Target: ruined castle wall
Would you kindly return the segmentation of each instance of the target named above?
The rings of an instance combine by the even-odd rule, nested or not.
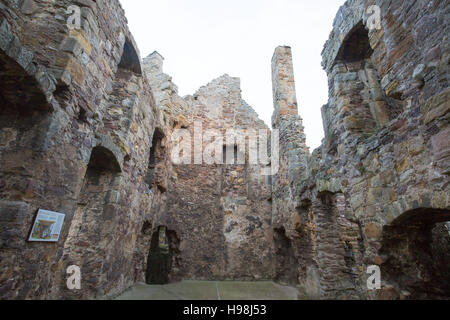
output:
[[[156,132],[151,142],[152,149],[151,153],[155,154],[153,165],[149,165],[149,170],[153,174],[147,175],[146,179],[152,201],[148,203],[143,222],[143,228],[139,231],[135,254],[135,259],[134,263],[136,276],[136,281],[146,281],[146,274],[149,266],[148,259],[151,252],[152,238],[161,226],[168,228],[167,217],[167,206],[173,196],[173,188],[169,186],[174,177],[174,170],[171,154],[173,147],[172,135],[175,130],[187,126],[189,116],[192,112],[190,106],[183,98],[178,95],[178,88],[173,82],[171,77],[163,72],[163,58],[159,53],[155,52],[143,59],[143,70],[148,79],[154,95],[157,121]],[[180,236],[176,230],[169,228],[167,232],[170,249],[170,269],[174,271],[169,275],[169,281],[179,280],[180,267],[179,258]]]
[[[431,267],[433,260],[443,261],[436,253],[445,250],[445,240],[436,239],[435,225],[449,220],[449,204],[448,83],[448,42],[444,38],[448,32],[446,4],[441,1],[430,2],[422,1],[348,1],[338,12],[332,32],[323,52],[323,65],[329,77],[329,102],[323,109],[326,138],[322,147],[314,152],[308,162],[308,182],[297,180],[297,191],[292,197],[300,206],[300,216],[309,219],[313,227],[311,239],[314,261],[307,266],[312,271],[303,284],[306,296],[317,295],[322,298],[400,298],[449,297],[448,289],[439,284],[438,279],[446,279],[439,267]],[[380,265],[382,274],[382,290],[370,291],[366,288],[366,270],[368,265]],[[381,10],[381,30],[368,29],[368,16],[365,12],[369,5],[378,5]],[[319,284],[319,291],[308,290],[311,283]],[[423,278],[415,276],[420,271]]]
[[[199,128],[224,134],[229,129],[269,130],[242,98],[239,79],[224,75],[201,88],[192,96],[181,98],[170,76],[162,73],[163,58],[156,51],[142,62],[118,0],[72,1],[5,0],[0,2],[0,299],[110,298],[136,282],[152,279],[173,281],[183,279],[272,279],[298,285],[303,297],[329,299],[448,298],[448,223],[450,216],[449,74],[448,7],[445,1],[381,1],[349,0],[338,13],[323,52],[323,66],[329,77],[329,101],[322,109],[326,137],[322,146],[311,154],[307,148],[296,97],[291,48],[277,47],[272,63],[275,112],[272,125],[279,134],[279,170],[272,178],[264,175],[267,163],[249,164],[249,148],[238,150],[246,164],[174,164],[171,157],[178,144],[172,138],[179,129],[187,130],[193,139]],[[26,241],[39,208],[67,214],[59,243],[30,243]],[[82,290],[66,290],[66,268],[71,265],[81,266]],[[366,290],[366,270],[369,265],[381,266],[382,290]],[[80,6],[81,28],[72,29],[67,25],[70,5]],[[379,5],[381,29],[373,27],[367,8],[371,5]],[[149,275],[156,260],[169,274]],[[210,143],[205,139],[194,146],[203,150]],[[233,151],[237,142],[223,141],[223,145]]]
[[[165,203],[155,212],[156,216],[152,226],[164,225],[176,235],[170,280],[203,279],[207,280],[228,279],[271,279],[273,271],[272,262],[271,197],[270,181],[261,174],[261,166],[248,164],[248,150],[238,150],[247,156],[247,163],[231,165],[199,163],[191,156],[191,164],[171,165],[171,176],[165,196]],[[177,129],[187,130],[192,140],[192,154],[195,148],[201,153],[212,142],[205,137],[194,145],[194,140],[209,130],[214,130],[223,137],[219,145],[221,163],[223,159],[222,145],[226,146],[225,132],[229,129],[268,129],[253,110],[241,97],[240,80],[224,75],[201,88],[192,96],[188,96],[183,99],[178,96],[176,87],[169,76],[162,72],[162,58],[157,52],[145,58],[144,69],[151,75],[155,96],[168,119],[173,119],[172,133]],[[171,140],[169,150],[173,150],[175,141]],[[236,142],[230,142],[232,151]]]
[[[118,293],[134,282],[132,262],[136,239],[143,222],[142,216],[147,210],[152,196],[144,196],[146,188],[144,181],[156,115],[151,90],[141,72],[139,54],[126,25],[126,19],[118,1],[60,1],[56,7],[52,2],[26,1],[4,1],[0,4],[2,108],[0,132],[0,162],[1,261],[0,298],[98,298]],[[26,239],[38,208],[65,213],[66,218],[59,243],[27,243]],[[82,290],[70,293],[66,288],[66,267],[72,264],[80,266],[84,281]],[[81,29],[69,29],[66,22],[70,14],[65,11],[73,4],[81,7]],[[29,96],[22,101],[21,94]]]
[[[214,195],[218,192],[215,201],[218,205],[219,220],[217,222],[220,231],[219,235],[224,238],[220,242],[224,249],[222,254],[224,263],[220,272],[212,277],[205,275],[209,279],[241,279],[256,280],[272,278],[272,246],[271,213],[271,188],[270,181],[261,173],[265,165],[250,164],[248,146],[240,145],[237,152],[243,155],[245,164],[226,165],[219,165],[216,170],[220,176],[214,188],[205,193]],[[193,95],[194,122],[201,121],[205,130],[212,129],[218,130],[224,137],[228,129],[243,130],[263,130],[268,137],[269,129],[248,104],[242,99],[239,79],[225,75],[213,81]],[[236,142],[230,142],[225,139],[223,143],[233,151]],[[206,165],[203,170],[210,170]],[[197,180],[200,186],[202,180]],[[203,141],[204,146],[209,142]]]

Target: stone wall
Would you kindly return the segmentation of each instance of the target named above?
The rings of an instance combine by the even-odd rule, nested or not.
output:
[[[291,212],[283,223],[284,230],[295,230],[300,221],[300,233],[288,234],[291,243],[302,243],[309,253],[297,262],[300,267],[299,285],[305,297],[334,298],[404,299],[413,298],[448,298],[450,294],[445,284],[448,274],[443,253],[447,249],[448,237],[439,223],[450,220],[449,173],[449,106],[448,102],[449,52],[447,34],[448,5],[441,1],[357,1],[349,0],[338,12],[330,38],[323,51],[323,66],[329,77],[329,102],[323,109],[325,139],[322,146],[313,152],[307,163],[306,180],[301,177],[286,180],[294,187],[281,193],[293,204],[286,210],[274,208],[275,214]],[[366,270],[369,265],[381,266],[382,290],[369,291],[366,286]],[[381,30],[368,29],[366,9],[371,5],[378,5],[381,10]],[[293,215],[294,204],[299,212]],[[279,108],[275,103],[276,114]]]
[[[118,0],[76,1],[5,0],[0,2],[0,299],[98,299],[114,297],[136,282],[161,283],[186,279],[223,280],[252,280],[271,279],[298,286],[303,298],[336,299],[379,299],[448,298],[450,197],[449,90],[448,5],[443,1],[399,1],[349,0],[339,11],[323,53],[323,66],[329,78],[329,101],[322,109],[325,137],[323,145],[311,154],[305,144],[302,121],[297,103],[291,48],[277,47],[272,62],[274,105],[272,132],[242,98],[239,79],[224,74],[190,96],[180,97],[171,77],[163,72],[163,57],[156,51],[142,61]],[[39,208],[67,214],[60,240],[56,243],[32,243],[26,241]],[[263,143],[250,144],[250,139],[260,135],[279,137],[279,170],[271,177],[262,172],[275,163],[251,162],[252,151],[261,150]],[[179,133],[191,138],[190,164],[178,164],[172,160],[180,145],[175,138]],[[371,264],[381,267],[382,290],[370,291],[366,287],[367,269]],[[68,290],[66,270],[69,265],[81,266],[82,290]],[[381,8],[381,29],[368,29],[369,17],[365,10],[372,4]],[[219,137],[231,129],[243,131],[237,133],[238,140],[220,140],[215,151],[209,147],[214,133]],[[70,5],[81,7],[81,29],[69,28]],[[207,164],[206,149],[211,158],[244,160],[230,164],[219,161]]]
[[[226,145],[233,153],[238,141],[227,142],[226,137],[227,130],[262,129],[269,133],[268,127],[261,121],[253,110],[241,97],[240,80],[226,75],[214,80],[200,89],[193,95],[182,98],[178,96],[177,89],[170,76],[163,73],[163,57],[156,52],[144,59],[144,68],[149,76],[160,107],[167,111],[168,119],[175,119],[169,132],[179,129],[185,130],[191,138],[192,155],[190,164],[171,165],[171,172],[164,204],[155,213],[154,227],[163,225],[176,234],[176,243],[170,276],[171,280],[188,279],[214,280],[219,279],[271,279],[273,274],[271,212],[271,186],[268,179],[261,174],[262,167],[258,165],[250,165],[248,161],[248,143],[239,146],[238,152],[246,156],[245,163],[221,164],[226,156]],[[208,165],[201,155],[215,138],[208,140],[208,131],[217,134],[220,138],[219,163]],[[169,150],[173,150],[174,146],[171,140]]]
[[[196,123],[223,133],[229,128],[242,129],[268,129],[252,109],[242,100],[239,79],[223,76],[201,89],[194,96],[181,98],[170,77],[162,72],[162,56],[155,52],[141,62],[137,47],[128,29],[126,19],[118,1],[60,1],[57,6],[50,2],[25,0],[21,1],[3,1],[0,5],[1,73],[0,166],[1,258],[0,297],[9,299],[62,298],[102,298],[114,296],[136,282],[152,279],[148,272],[154,269],[152,248],[160,247],[151,238],[158,232],[166,237],[168,248],[167,280],[174,281],[180,279],[272,279],[271,191],[269,180],[261,174],[259,165],[206,165],[174,166],[170,158],[174,144],[171,138],[174,131],[183,128],[193,131]],[[59,243],[30,243],[25,240],[39,208],[65,213],[66,219]],[[82,289],[71,291],[66,288],[66,268],[71,265],[81,266]],[[81,8],[81,29],[69,28],[67,21],[74,12],[67,11],[72,4]]]
[[[148,157],[157,115],[151,89],[141,71],[139,54],[127,27],[125,17],[118,1],[58,1],[58,6],[51,1],[1,1],[0,6],[1,103],[0,148],[0,204],[1,220],[0,297],[25,299],[48,298],[99,298],[116,294],[134,282],[132,263],[136,240],[151,198],[141,196],[148,189],[143,180],[147,169]],[[27,243],[26,239],[38,208],[66,213],[66,218],[60,241],[56,243]],[[66,288],[66,268],[72,264],[80,265],[83,277],[83,289],[77,292],[69,292]],[[66,11],[71,4],[81,6],[81,29],[69,29],[66,22],[70,15]]]

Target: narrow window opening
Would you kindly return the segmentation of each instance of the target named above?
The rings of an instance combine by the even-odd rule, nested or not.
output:
[[[119,69],[127,70],[139,75],[142,75],[142,71],[140,62],[139,57],[133,45],[130,40],[127,39],[125,43],[121,60],[119,64]]]
[[[157,172],[158,170],[158,165],[164,162],[165,152],[165,148],[163,145],[164,135],[161,129],[157,128],[155,131],[152,142],[152,146],[150,150],[148,169],[147,174],[145,178],[145,182],[150,189],[156,186],[162,192],[166,191],[162,184],[158,182]]]
[[[230,165],[237,165],[239,160],[239,149],[237,145],[234,145],[233,148],[231,148],[224,144],[222,153],[223,157],[223,164]],[[229,152],[231,149],[232,155],[229,156]],[[229,163],[230,161],[231,160],[233,163]],[[230,159],[230,160],[228,160],[229,157]]]

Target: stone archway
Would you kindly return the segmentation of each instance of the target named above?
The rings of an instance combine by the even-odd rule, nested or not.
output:
[[[343,125],[346,130],[357,133],[360,132],[370,132],[376,127],[380,128],[387,124],[390,120],[396,118],[404,108],[400,97],[391,97],[383,90],[378,72],[377,65],[372,58],[373,50],[370,42],[368,29],[361,20],[346,35],[340,47],[334,62],[333,67],[335,87],[335,93],[338,98],[338,104],[342,109],[338,112],[341,112],[343,117]]]
[[[151,244],[148,256],[147,264],[146,277],[146,284],[169,284],[170,262],[170,257],[169,246],[166,227],[161,226],[152,234]]]
[[[81,267],[82,274],[89,274],[89,278],[85,279],[87,284],[81,293],[91,297],[96,291],[97,287],[105,276],[106,270],[105,265],[109,263],[107,259],[107,254],[111,239],[114,235],[112,225],[118,210],[118,204],[120,200],[120,187],[121,167],[116,157],[112,151],[102,146],[98,146],[93,149],[83,182],[77,205],[64,248],[65,261],[67,265],[76,265]]]
[[[298,270],[296,270],[296,262],[294,248],[292,241],[287,235],[284,227],[274,229],[274,244],[275,254],[277,258],[275,265],[275,279],[281,283],[290,284],[298,283]]]
[[[450,295],[450,236],[445,222],[450,221],[450,209],[419,208],[405,212],[401,215],[390,225],[383,228],[382,246],[380,252],[383,262],[381,266],[381,275],[391,298],[414,299],[448,299]],[[384,295],[383,290],[379,293]]]
[[[181,280],[181,276],[182,272],[181,268],[180,245],[181,240],[177,232],[173,230],[171,230],[164,226],[160,226],[154,230],[151,236],[150,248],[147,257],[147,262],[145,268],[145,280],[147,284],[167,284]]]
[[[23,67],[25,61],[19,61],[18,57],[10,56],[13,52],[0,50],[0,268],[2,275],[0,279],[0,299],[17,298],[27,298],[33,293],[31,288],[35,285],[35,274],[24,272],[24,265],[43,252],[38,252],[35,248],[29,249],[26,243],[29,227],[36,212],[36,203],[42,205],[52,196],[50,188],[44,188],[45,180],[41,177],[45,174],[46,158],[46,152],[49,147],[48,138],[51,133],[52,115],[53,108],[48,102],[47,97],[37,79]],[[42,274],[47,271],[40,269],[36,263],[36,269]]]
[[[37,166],[36,159],[40,158],[40,153],[46,149],[46,138],[52,120],[51,115],[52,108],[48,103],[44,94],[35,78],[31,76],[15,61],[0,50],[0,169],[0,180],[3,184],[0,193],[0,199],[13,200],[24,200],[27,182],[33,178]]]
[[[126,40],[124,44],[122,57],[118,67],[122,69],[128,70],[136,74],[141,75],[142,75],[142,68],[141,66],[139,54],[138,54],[136,49],[131,40],[127,39]]]

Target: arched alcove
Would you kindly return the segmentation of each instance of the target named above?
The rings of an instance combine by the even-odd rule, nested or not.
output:
[[[0,49],[0,104],[1,106],[0,111],[4,113],[19,112],[29,114],[35,110],[46,111],[51,111],[52,109],[35,78],[31,76],[14,60],[7,55],[4,51]]]
[[[349,32],[344,41],[336,57],[336,61],[347,63],[362,61],[371,57],[373,50],[370,45],[368,30],[366,29],[364,25],[361,21]]]
[[[88,166],[88,170],[99,172],[120,172],[121,168],[115,156],[111,151],[106,148],[101,146],[96,146],[92,151],[90,161]]]
[[[119,69],[127,70],[139,75],[142,75],[142,70],[140,61],[139,56],[131,41],[128,39],[126,39],[123,50],[123,52],[120,63],[119,64]]]
[[[113,221],[117,213],[116,209],[120,200],[120,184],[121,168],[113,152],[102,146],[97,146],[92,150],[89,162],[78,199],[77,207],[72,220],[68,237],[65,243],[65,254],[66,263],[80,266],[85,273],[91,278],[85,282],[95,293],[95,287],[99,283],[102,272],[102,266],[105,261],[105,256],[108,245],[108,236],[111,236]]]
[[[0,269],[5,276],[0,278],[0,298],[7,299],[15,298],[24,299],[38,296],[36,288],[40,288],[39,297],[45,297],[46,293],[44,287],[50,283],[46,271],[50,261],[39,264],[33,262],[41,255],[51,255],[46,245],[35,248],[41,244],[27,244],[27,240],[32,222],[38,207],[48,207],[50,203],[55,204],[56,189],[49,185],[48,173],[50,161],[46,152],[51,145],[49,139],[52,134],[53,107],[50,103],[42,84],[36,78],[32,52],[27,48],[23,47],[16,36],[9,38],[11,29],[7,21],[2,16],[1,37],[2,47],[8,47],[7,52],[0,48]],[[45,67],[41,69],[40,77],[44,77]],[[34,272],[25,271],[32,265]],[[36,273],[42,274],[37,281]],[[47,88],[48,94],[52,89]]]
[[[47,137],[52,119],[52,110],[39,84],[34,77],[30,76],[22,66],[0,49],[0,214],[1,218],[0,225],[0,269],[5,271],[11,268],[11,259],[17,259],[24,250],[25,240],[29,231],[28,226],[31,221],[32,207],[31,203],[35,198],[48,199],[52,196],[51,191],[41,188],[41,194],[35,194],[35,190],[46,183],[40,177],[43,172]],[[19,281],[17,276],[15,281]]]
[[[137,96],[142,88],[142,72],[139,57],[131,41],[127,39],[124,45],[123,53],[114,75],[112,78],[111,89],[108,93],[106,100],[102,105],[106,106],[103,115],[103,121],[105,125],[102,133],[110,136],[126,144],[126,140],[130,133],[130,128],[133,122],[136,121],[136,110],[139,108],[138,103],[142,103],[141,99]]]
[[[0,179],[4,185],[0,190],[0,199],[17,200],[22,200],[28,180],[33,177],[37,166],[35,162],[41,152],[46,149],[45,141],[51,122],[51,108],[47,101],[45,96],[36,80],[27,74],[25,70],[15,61],[0,50],[0,168]]]
[[[112,152],[106,148],[101,146],[97,146],[92,151],[90,159],[83,182],[81,191],[78,200],[78,207],[74,219],[81,219],[82,224],[78,230],[71,230],[71,235],[74,236],[92,237],[96,238],[98,235],[97,231],[101,228],[101,223],[93,223],[88,226],[88,223],[95,222],[102,222],[106,217],[103,215],[105,206],[118,200],[118,195],[113,193],[118,193],[118,182],[121,172],[120,166],[116,158]]]
[[[418,208],[404,213],[391,224],[383,229],[382,247],[379,254],[383,259],[381,266],[382,279],[388,284],[393,286],[399,297],[408,299],[450,299],[450,236],[446,227],[446,222],[450,220],[450,210],[429,208]]]
[[[370,132],[385,125],[391,120],[397,117],[403,109],[403,102],[397,100],[398,97],[388,97],[382,88],[378,70],[372,59],[373,50],[370,43],[369,32],[362,21],[354,26],[348,33],[344,39],[334,61],[334,74],[335,90],[334,94],[337,98],[337,103],[342,109],[341,113],[345,130],[357,133],[363,133]]]

